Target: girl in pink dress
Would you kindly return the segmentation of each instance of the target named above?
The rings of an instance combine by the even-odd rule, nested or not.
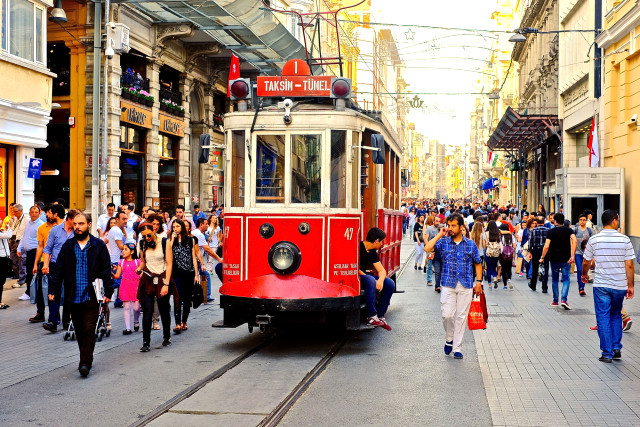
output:
[[[140,304],[137,298],[137,294],[140,277],[136,272],[141,263],[141,259],[134,259],[135,249],[135,244],[130,243],[124,245],[122,253],[122,258],[119,262],[117,269],[113,277],[116,279],[122,277],[120,289],[120,298],[124,304],[124,317],[126,329],[122,331],[124,335],[128,335],[132,333],[131,328],[131,323],[130,312],[132,307],[134,312],[134,330],[138,332],[139,328]]]

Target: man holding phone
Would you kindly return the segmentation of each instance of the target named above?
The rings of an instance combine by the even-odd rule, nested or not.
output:
[[[478,248],[472,240],[463,236],[461,226],[465,223],[462,215],[455,213],[447,216],[447,227],[442,228],[436,236],[426,243],[425,250],[430,251],[434,250],[442,262],[441,293],[441,310],[446,337],[444,351],[447,356],[453,351],[455,359],[463,359],[462,350],[461,352],[466,320],[474,293],[478,295],[482,294],[482,267]],[[474,280],[474,268],[475,270],[475,283]]]

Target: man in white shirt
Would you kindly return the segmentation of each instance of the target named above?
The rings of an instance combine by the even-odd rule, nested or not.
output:
[[[107,213],[99,216],[97,223],[97,229],[98,233],[101,238],[105,235],[109,220],[114,217],[115,209],[115,204],[110,202],[107,206]]]
[[[126,208],[125,213],[127,214],[127,218],[125,227],[126,235],[125,237],[126,239],[125,243],[136,243],[136,241],[134,229],[134,225],[137,221],[138,215],[134,213],[135,205],[132,203],[129,204],[124,207]]]
[[[589,239],[583,255],[583,282],[587,281],[591,260],[595,260],[595,276],[593,285],[594,303],[598,332],[602,354],[599,360],[606,363],[611,363],[613,359],[620,359],[622,346],[621,341],[623,329],[621,313],[625,296],[630,300],[634,295],[634,269],[633,262],[635,255],[630,239],[617,231],[620,222],[618,212],[610,209],[603,212],[601,219],[604,229]]]
[[[206,263],[206,259],[205,255],[218,261],[218,262],[222,262],[222,260],[210,246],[209,246],[204,234],[208,228],[208,220],[205,218],[198,218],[196,228],[192,231],[192,235],[198,239],[198,244],[205,263]],[[204,266],[201,266],[200,276],[206,276],[207,282],[207,302],[214,301],[211,297],[211,278],[209,273]]]

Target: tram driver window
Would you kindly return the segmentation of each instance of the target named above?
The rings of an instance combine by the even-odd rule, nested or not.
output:
[[[291,203],[321,203],[321,139],[320,135],[292,135],[291,146],[291,162],[292,168],[291,191]]]
[[[256,153],[257,157],[256,162],[256,203],[284,203],[284,169],[285,141],[283,135],[258,135],[257,140]]]
[[[346,131],[331,130],[331,163],[330,186],[330,208],[346,208]]]

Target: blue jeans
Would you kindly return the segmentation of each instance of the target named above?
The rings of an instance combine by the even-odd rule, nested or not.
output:
[[[595,311],[602,356],[609,358],[613,358],[613,351],[622,349],[621,339],[623,331],[622,328],[622,317],[621,312],[626,291],[601,287],[594,287],[593,290]]]
[[[582,270],[583,258],[583,254],[580,254],[576,253],[575,256],[576,271],[577,275],[577,280],[579,288],[579,290],[583,290],[585,285],[582,281]]]
[[[559,279],[560,272],[562,272],[562,279],[563,283],[561,295],[561,301],[567,301],[570,285],[570,273],[571,265],[565,262],[550,262],[552,283],[553,301],[558,303]]]
[[[434,268],[435,283],[435,287],[436,289],[440,288],[441,282],[441,260],[437,258],[432,259],[433,270]]]
[[[433,260],[427,258],[426,266],[427,270],[427,282],[432,282],[433,276]]]
[[[493,257],[485,256],[486,265],[487,269],[486,274],[486,278],[488,282],[492,282],[491,281],[493,277],[497,278],[498,277],[497,268],[499,260],[499,257]]]
[[[378,280],[378,276],[368,275],[360,275],[361,285],[365,292],[365,303],[368,317],[372,317],[376,315],[380,317],[384,317],[389,306],[391,297],[395,290],[395,283],[389,278],[384,278],[383,287],[380,298],[376,305],[376,281]]]

